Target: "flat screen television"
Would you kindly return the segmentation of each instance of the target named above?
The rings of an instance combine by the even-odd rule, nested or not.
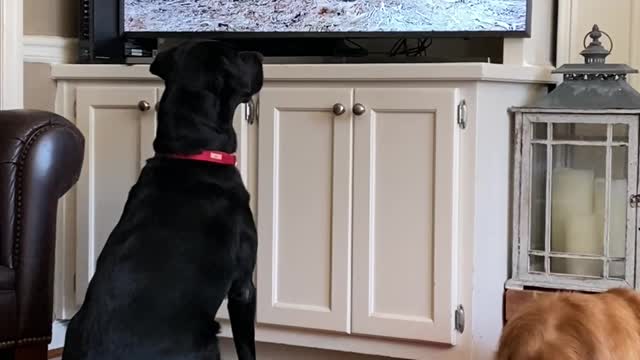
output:
[[[413,54],[424,53],[426,41],[439,37],[462,38],[494,38],[495,42],[507,37],[530,37],[532,0],[79,0],[79,63],[135,63],[148,61],[157,50],[168,43],[196,37],[224,40],[241,49],[262,51],[265,56],[306,57],[326,57],[373,60],[381,47],[392,47],[394,54],[401,50],[408,54],[407,40],[420,42]],[[357,43],[354,49],[355,39],[367,39],[365,48]],[[394,38],[403,45],[397,48],[388,42]]]
[[[451,36],[470,37],[475,36],[526,37],[530,35],[531,0],[121,0],[121,30],[124,35],[135,37],[168,37],[195,34],[221,38],[275,38],[290,37],[295,38],[318,37],[361,38],[378,37],[418,37]]]

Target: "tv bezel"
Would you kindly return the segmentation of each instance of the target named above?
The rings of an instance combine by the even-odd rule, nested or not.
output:
[[[186,37],[195,38],[203,38],[225,40],[236,40],[249,38],[254,39],[277,39],[296,38],[311,39],[315,38],[320,39],[332,38],[339,39],[400,38],[483,38],[527,38],[531,37],[532,17],[532,6],[533,0],[526,0],[526,9],[527,9],[525,30],[513,31],[418,31],[396,32],[236,32],[217,31],[195,32],[128,32],[124,30],[125,8],[125,0],[119,0],[119,31],[121,36],[133,38],[182,38]]]

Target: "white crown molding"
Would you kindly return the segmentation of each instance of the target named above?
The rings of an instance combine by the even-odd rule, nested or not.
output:
[[[54,36],[24,36],[24,63],[44,63],[48,64],[71,63],[75,62],[77,55],[77,39]]]
[[[573,52],[571,40],[575,24],[572,16],[575,9],[574,0],[559,0],[558,4],[557,19],[557,30],[556,53],[556,63],[558,66],[572,62],[571,61],[571,56]]]
[[[19,109],[23,107],[23,38],[23,0],[0,0],[0,110]]]

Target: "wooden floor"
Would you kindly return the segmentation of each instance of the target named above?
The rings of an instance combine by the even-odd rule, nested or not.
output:
[[[62,353],[62,349],[55,349],[53,350],[49,350],[48,353],[48,359],[55,360],[60,360],[61,358]]]

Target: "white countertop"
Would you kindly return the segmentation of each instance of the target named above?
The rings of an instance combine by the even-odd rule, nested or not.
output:
[[[507,65],[483,63],[448,63],[408,64],[264,64],[264,75],[266,81],[333,81],[346,80],[369,81],[493,81],[501,82],[532,83],[552,83],[556,82],[551,74],[552,67]],[[52,77],[57,80],[141,80],[158,81],[157,77],[149,73],[149,65],[74,64],[54,64],[52,68]]]

